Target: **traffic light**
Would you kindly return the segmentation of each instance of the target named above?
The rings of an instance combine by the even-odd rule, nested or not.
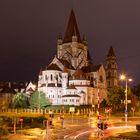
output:
[[[106,123],[98,123],[97,126],[99,129],[104,130],[108,128],[108,124]]]
[[[97,126],[100,130],[101,128],[101,123],[98,123]]]
[[[104,129],[107,129],[108,128],[108,124],[106,122],[104,125]]]

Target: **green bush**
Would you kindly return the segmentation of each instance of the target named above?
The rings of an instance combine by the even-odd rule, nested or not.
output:
[[[9,134],[8,129],[4,124],[1,128],[0,126],[0,135],[5,135]]]

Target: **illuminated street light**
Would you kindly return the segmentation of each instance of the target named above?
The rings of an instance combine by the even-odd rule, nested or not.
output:
[[[131,82],[133,80],[129,78],[127,78],[123,73],[120,77],[121,80],[125,80],[125,122],[127,125],[127,119],[128,121],[127,116],[128,118],[128,112],[127,105],[128,103],[127,96],[128,88],[127,90],[128,86],[128,82]]]

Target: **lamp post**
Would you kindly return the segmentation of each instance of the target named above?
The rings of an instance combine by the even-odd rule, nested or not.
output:
[[[39,105],[38,103],[39,113],[40,111],[40,91],[37,92],[39,92],[38,99]]]
[[[127,125],[128,117],[128,110],[127,106],[128,102],[127,96],[128,92],[128,81],[130,81],[131,83],[132,79],[128,78],[124,75],[122,74],[120,77],[121,80],[125,80],[125,122]]]

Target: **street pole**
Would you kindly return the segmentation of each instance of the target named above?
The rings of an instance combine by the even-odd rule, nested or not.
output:
[[[62,122],[62,128],[64,128],[64,105],[62,105],[62,113],[61,122],[62,120],[61,124]]]
[[[38,104],[39,114],[40,112],[40,92],[39,90],[38,100]]]
[[[127,120],[128,115],[127,104],[127,77],[126,80],[126,88],[125,101],[125,123],[127,126],[127,122],[128,118]]]
[[[21,135],[22,133],[22,120],[21,122]]]
[[[120,77],[121,80],[125,80],[125,112],[124,110],[125,116],[125,123],[127,126],[128,116],[128,107],[127,106],[128,102],[127,98],[128,88],[128,82],[131,82],[132,80],[133,79],[126,77],[123,73]]]
[[[100,115],[99,111],[100,105],[100,101],[99,90],[98,79],[97,82],[97,126],[100,122]],[[98,139],[100,136],[100,132],[99,127],[97,132],[98,134]]]
[[[98,80],[97,78],[97,120],[99,123],[100,117],[99,109],[100,107],[100,99],[99,91],[99,87],[98,83],[99,85]]]
[[[17,122],[16,117],[14,117],[13,120],[13,126],[14,134],[16,134],[16,120]]]

